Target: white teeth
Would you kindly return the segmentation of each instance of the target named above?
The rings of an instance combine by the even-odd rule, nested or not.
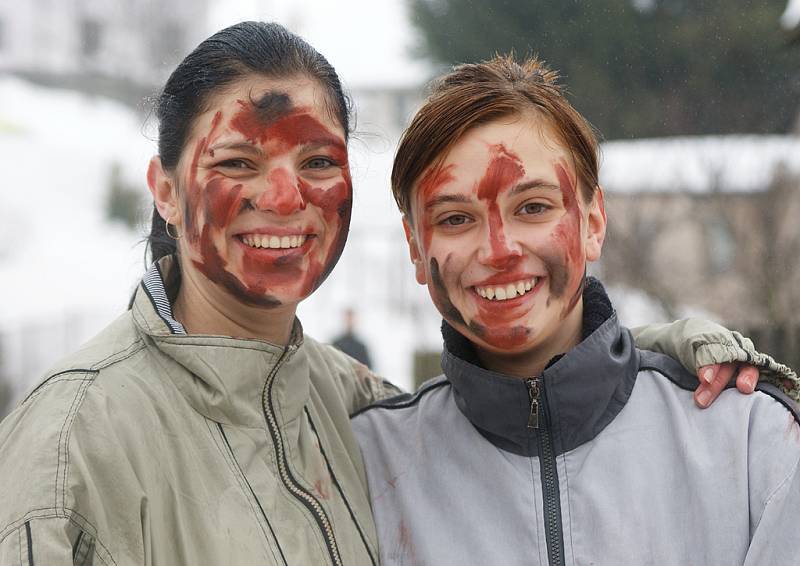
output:
[[[538,278],[531,278],[533,279],[524,280],[502,286],[495,286],[475,287],[476,292],[482,297],[491,300],[505,300],[512,299],[518,296],[522,296],[529,291],[536,285]]]
[[[249,247],[273,249],[283,249],[296,248],[302,246],[307,239],[307,235],[281,236],[283,237],[250,234],[241,236],[242,242]]]

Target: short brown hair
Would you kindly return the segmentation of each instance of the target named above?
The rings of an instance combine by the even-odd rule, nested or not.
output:
[[[438,79],[434,84],[430,95],[401,138],[394,162],[391,178],[392,192],[402,213],[409,217],[412,188],[427,168],[438,165],[464,134],[472,128],[506,116],[521,114],[527,110],[533,110],[542,115],[574,159],[579,180],[584,184],[584,194],[589,200],[598,184],[598,142],[592,127],[586,119],[571,106],[558,82],[558,73],[548,68],[534,56],[519,63],[512,54],[475,64],[460,65]]]

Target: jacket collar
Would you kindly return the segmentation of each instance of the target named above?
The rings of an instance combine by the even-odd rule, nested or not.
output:
[[[163,376],[172,381],[195,409],[208,418],[221,423],[260,427],[264,425],[262,400],[266,399],[274,407],[279,424],[284,424],[298,417],[308,399],[310,383],[308,359],[303,344],[303,330],[296,318],[289,346],[280,346],[263,341],[220,336],[187,334],[182,326],[172,315],[171,303],[176,295],[180,279],[176,272],[179,268],[173,257],[167,257],[152,266],[137,289],[131,305],[132,314],[136,325],[157,350],[166,356],[162,362]]]
[[[584,339],[575,348],[551,361],[541,376],[530,376],[540,379],[540,425],[538,429],[528,427],[531,406],[528,387],[525,380],[490,371],[480,366],[471,343],[446,323],[442,323],[445,343],[442,359],[443,370],[453,387],[456,403],[459,409],[485,437],[502,449],[526,456],[538,455],[538,436],[550,430],[556,455],[568,451],[594,438],[609,424],[625,405],[633,387],[639,364],[638,355],[630,333],[620,325],[602,286],[597,280],[589,277],[584,293]]]

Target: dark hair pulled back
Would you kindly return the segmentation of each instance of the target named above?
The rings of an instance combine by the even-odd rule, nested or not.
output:
[[[206,111],[210,98],[234,82],[252,75],[259,75],[272,78],[287,78],[303,74],[316,80],[327,90],[331,112],[343,127],[346,140],[349,135],[350,102],[344,93],[335,70],[324,57],[304,40],[277,23],[246,21],[223,29],[202,42],[173,71],[156,101],[154,110],[158,121],[158,150],[162,165],[167,170],[172,170],[177,166],[195,118]],[[177,253],[176,241],[168,236],[165,221],[154,206],[150,235],[146,238],[153,262],[167,255]]]

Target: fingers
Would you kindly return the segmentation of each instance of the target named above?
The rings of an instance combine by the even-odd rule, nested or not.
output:
[[[739,370],[736,380],[736,386],[739,391],[744,394],[751,394],[755,388],[759,378],[759,370],[755,366],[749,365],[742,365]]]
[[[712,404],[732,378],[736,369],[736,364],[730,363],[716,364],[700,367],[698,371],[698,376],[700,383],[699,387],[695,390],[694,397],[695,403],[701,408],[706,408]]]

